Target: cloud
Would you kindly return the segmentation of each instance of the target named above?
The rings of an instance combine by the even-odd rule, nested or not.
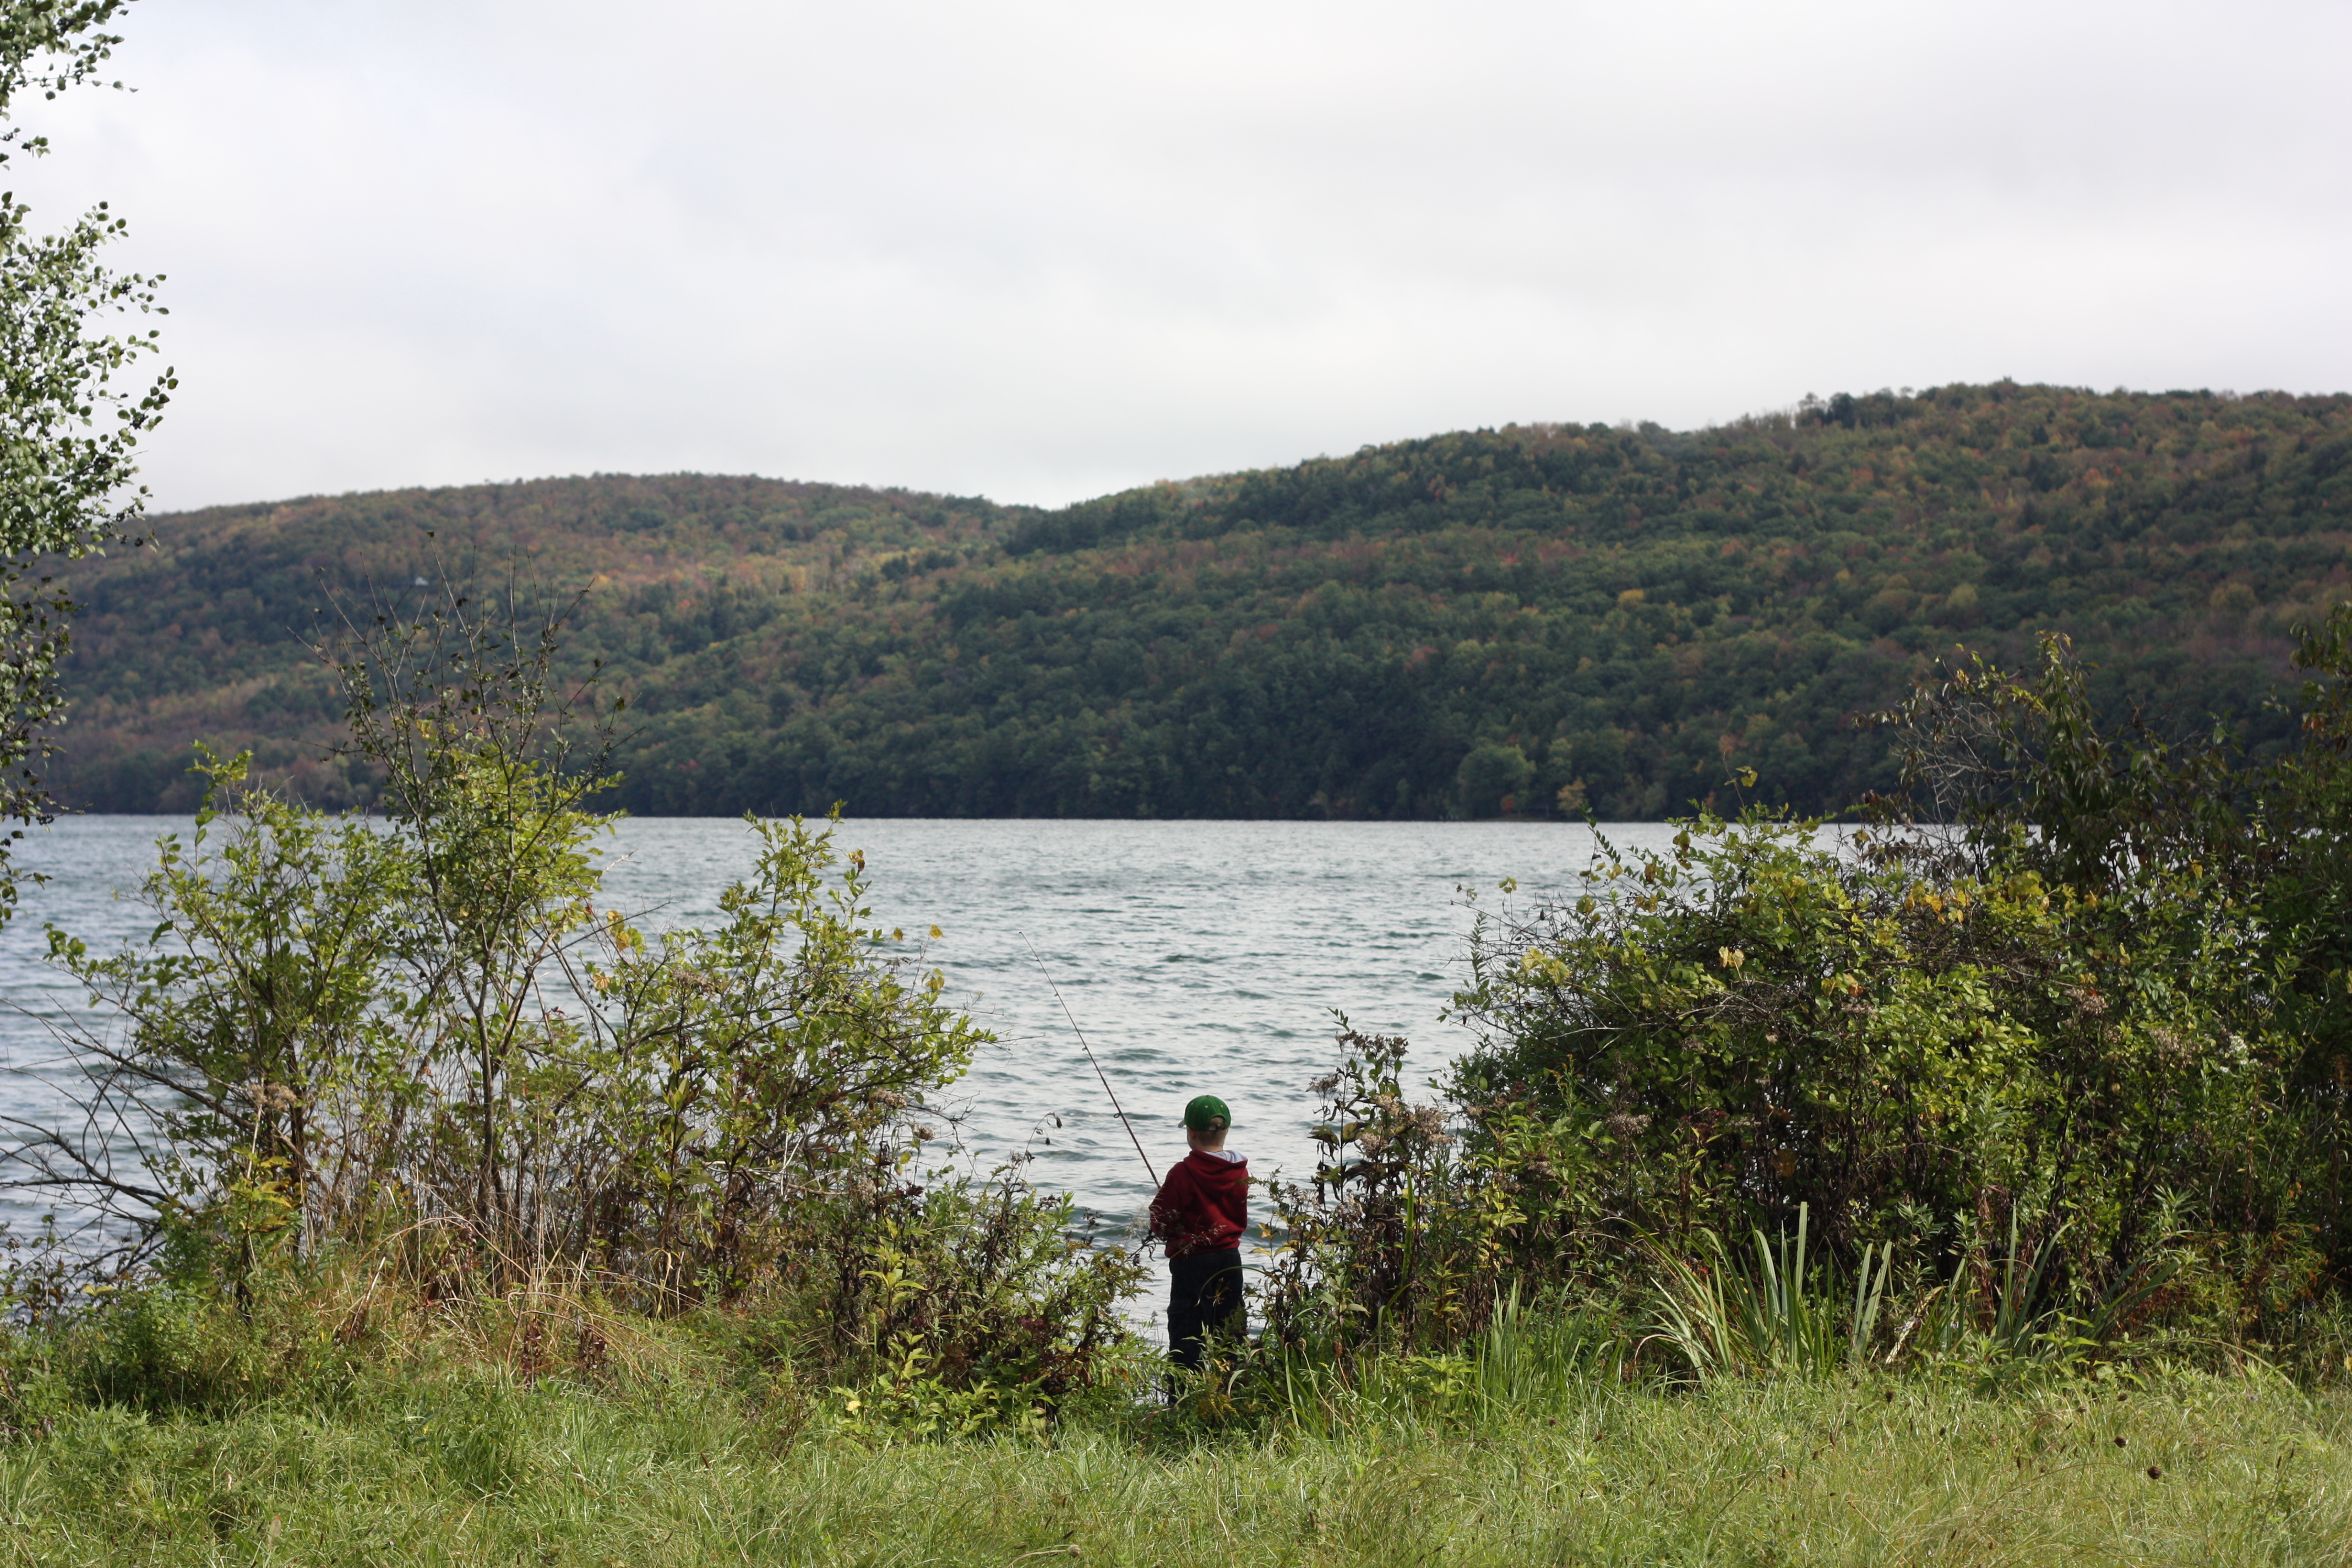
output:
[[[1042,502],[1479,423],[1635,417],[1689,426],[1830,391],[2001,376],[2083,384],[2331,390],[2349,383],[2352,103],[2334,79],[2352,40],[2352,14],[2335,5],[1241,5],[721,3],[215,4],[133,7],[117,63],[136,93],[81,92],[28,117],[59,150],[16,183],[46,213],[103,196],[134,223],[124,262],[169,274],[169,351],[184,386],[147,465],[164,505],[572,471],[709,469],[911,486]]]

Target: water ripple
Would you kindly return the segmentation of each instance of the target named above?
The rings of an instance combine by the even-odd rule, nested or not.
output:
[[[1468,1043],[1438,1016],[1461,975],[1468,919],[1459,889],[1517,878],[1521,899],[1570,885],[1592,845],[1583,826],[1523,824],[1343,824],[856,819],[842,826],[839,845],[866,850],[878,923],[945,935],[919,944],[945,973],[949,994],[998,1037],[947,1098],[960,1113],[963,1142],[983,1162],[1031,1146],[1040,1157],[1033,1170],[1116,1225],[1131,1220],[1150,1195],[1142,1167],[1023,942],[1024,931],[1055,978],[1159,1169],[1182,1156],[1180,1108],[1192,1094],[1215,1091],[1235,1110],[1234,1141],[1259,1176],[1311,1168],[1309,1080],[1331,1064],[1334,1008],[1364,1031],[1410,1036],[1417,1074],[1432,1074]],[[55,1054],[42,1024],[79,1008],[68,979],[40,960],[45,921],[103,948],[144,936],[152,919],[132,895],[162,834],[190,831],[187,817],[66,818],[24,840],[23,863],[49,874],[1,939],[0,1109],[46,1119],[65,1108],[29,1068]],[[637,819],[622,823],[608,847],[606,900],[660,927],[715,922],[720,888],[751,868],[751,835],[731,819]],[[1607,829],[1621,846],[1664,843],[1668,830],[1643,824]]]

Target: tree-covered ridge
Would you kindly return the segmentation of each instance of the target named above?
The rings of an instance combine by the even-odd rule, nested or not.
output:
[[[278,627],[308,625],[317,567],[346,588],[423,575],[424,529],[553,584],[593,583],[572,646],[627,686],[642,727],[621,758],[629,807],[661,814],[848,808],[876,815],[1412,816],[1571,810],[1633,819],[1676,810],[1749,766],[1768,797],[1829,811],[1891,781],[1882,741],[1852,726],[1958,641],[2019,661],[2038,628],[2067,630],[2095,663],[2100,699],[2240,722],[2258,748],[2284,739],[2264,701],[2284,673],[2289,627],[2352,593],[2352,398],[2114,394],[2006,384],[1835,398],[1706,431],[1531,425],[1402,442],[1282,469],[1147,488],[1052,511],[748,479],[582,479],[230,509],[161,522],[165,552],[91,574],[70,785],[89,806],[168,805],[186,740],[278,737],[261,760],[336,789],[287,742],[323,731],[334,701]]]
[[[353,784],[321,752],[341,734],[342,701],[303,644],[343,608],[362,609],[382,593],[409,603],[451,572],[492,587],[507,583],[589,594],[583,611],[599,643],[627,644],[633,670],[742,637],[797,597],[826,597],[868,571],[936,570],[984,548],[1003,510],[984,501],[866,488],[691,475],[599,477],[383,492],[215,508],[157,520],[151,547],[84,564],[72,584],[85,607],[71,668],[75,722],[58,773],[66,800],[89,810],[181,808],[193,799],[186,749],[195,737],[258,747],[259,772],[327,802],[351,799]]]

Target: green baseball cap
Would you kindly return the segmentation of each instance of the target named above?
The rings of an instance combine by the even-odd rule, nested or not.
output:
[[[1201,1095],[1190,1100],[1184,1110],[1182,1121],[1187,1127],[1201,1131],[1213,1131],[1220,1122],[1229,1129],[1233,1122],[1228,1108],[1223,1100],[1212,1095]]]

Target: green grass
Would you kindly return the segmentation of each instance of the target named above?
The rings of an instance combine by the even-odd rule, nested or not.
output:
[[[890,1445],[751,1402],[706,1379],[657,1375],[604,1390],[456,1370],[404,1372],[325,1405],[278,1401],[210,1419],[89,1406],[64,1414],[50,1434],[0,1448],[0,1563],[87,1563],[1002,1564],[1066,1556],[1094,1563],[2301,1563],[2352,1559],[2352,1399],[2263,1378],[2180,1373],[2114,1383],[2069,1381],[1988,1398],[1938,1379],[1716,1382],[1696,1392],[1624,1384],[1604,1373],[1481,1381],[1429,1363],[1366,1393],[1358,1385],[1309,1397],[1313,1424],[1217,1431],[1166,1415],[1110,1413],[1054,1436]]]

